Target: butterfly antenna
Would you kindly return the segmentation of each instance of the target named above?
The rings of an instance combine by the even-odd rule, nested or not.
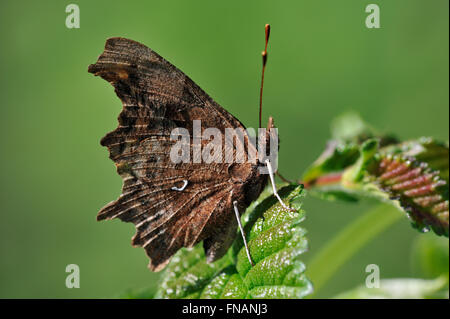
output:
[[[270,33],[270,25],[266,23],[265,28],[265,48],[263,52],[262,53],[262,63],[263,61],[262,73],[260,91],[259,115],[259,128],[263,127],[262,126],[262,109],[263,89],[264,79],[265,69],[267,61],[267,57],[268,55],[267,50]],[[298,182],[292,181],[285,178],[277,171],[276,173],[284,182],[288,182],[290,184],[298,184]]]
[[[259,128],[263,127],[262,126],[262,105],[263,91],[264,77],[265,69],[267,61],[267,49],[270,33],[270,25],[266,23],[265,28],[265,48],[263,52],[262,53],[262,60],[263,64],[262,69],[262,73],[260,91],[259,115]]]

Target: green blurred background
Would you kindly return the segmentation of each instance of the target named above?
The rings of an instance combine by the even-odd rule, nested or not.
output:
[[[143,249],[132,248],[130,243],[135,227],[118,221],[97,223],[95,217],[99,208],[119,195],[121,182],[105,149],[99,145],[99,138],[116,127],[121,104],[108,83],[87,73],[87,66],[95,61],[103,49],[106,38],[113,36],[128,37],[146,44],[186,73],[218,102],[248,126],[256,127],[261,63],[260,54],[264,45],[264,23],[270,23],[272,27],[268,67],[266,75],[264,117],[273,114],[281,136],[280,171],[291,178],[297,178],[322,150],[329,135],[329,121],[342,112],[353,108],[377,128],[394,132],[403,139],[427,135],[448,141],[449,129],[448,0],[385,0],[230,1],[4,1],[0,2],[0,92],[1,146],[0,297],[55,298],[113,297],[129,288],[157,287],[159,274],[151,273],[146,267],[148,261]],[[367,246],[350,261],[320,293],[319,297],[328,297],[364,282],[366,264],[379,264],[382,278],[420,276],[411,266],[411,246],[419,235],[405,218]],[[311,249],[304,257],[306,264],[322,245],[372,204],[328,203],[311,197],[306,199],[307,221]],[[65,266],[72,263],[79,264],[81,271],[81,289],[65,288]],[[381,29],[366,29],[365,6],[376,2],[381,8]],[[67,29],[65,7],[71,3],[79,4],[81,14],[81,29]]]

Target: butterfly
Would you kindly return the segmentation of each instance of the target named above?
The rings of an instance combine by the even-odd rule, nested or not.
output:
[[[104,51],[96,63],[89,66],[87,71],[101,77],[110,83],[123,104],[123,108],[118,118],[119,126],[101,139],[101,145],[108,148],[110,157],[114,162],[123,181],[122,192],[118,199],[109,203],[98,212],[97,220],[117,219],[135,224],[136,232],[132,239],[132,245],[144,248],[150,260],[149,267],[152,271],[160,271],[167,265],[173,255],[182,247],[192,247],[202,241],[208,263],[223,257],[236,236],[236,227],[240,226],[239,211],[244,211],[261,193],[268,181],[268,174],[262,174],[259,169],[263,164],[259,160],[240,163],[214,162],[186,162],[174,163],[170,156],[171,150],[177,142],[171,135],[174,129],[181,128],[189,132],[188,146],[193,146],[194,121],[201,121],[202,129],[213,128],[224,134],[227,128],[244,130],[243,139],[236,139],[235,147],[231,151],[236,155],[238,149],[257,152],[243,124],[218,104],[185,74],[145,45],[129,39],[115,37],[107,40]],[[274,137],[272,133],[265,133],[267,146]],[[272,132],[273,123],[270,118],[267,132]]]

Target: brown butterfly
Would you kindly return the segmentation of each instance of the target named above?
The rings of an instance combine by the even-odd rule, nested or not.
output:
[[[98,214],[97,220],[118,218],[123,221],[134,223],[137,230],[132,240],[133,246],[142,246],[150,258],[149,268],[153,271],[159,271],[165,267],[173,255],[182,247],[192,247],[202,241],[208,263],[216,260],[224,255],[234,240],[239,220],[238,211],[244,211],[260,194],[267,182],[267,174],[263,174],[257,169],[263,164],[259,161],[239,163],[193,163],[174,163],[170,157],[171,149],[177,141],[170,137],[175,128],[187,129],[191,137],[189,144],[193,146],[193,120],[201,120],[202,130],[209,127],[216,128],[224,134],[226,128],[245,128],[243,124],[219,105],[188,77],[182,72],[152,50],[140,43],[124,38],[111,38],[106,41],[105,49],[95,64],[89,66],[88,71],[111,83],[124,106],[118,118],[119,126],[101,140],[101,145],[106,146],[123,180],[122,193],[119,198],[102,208]],[[236,145],[232,152],[236,153],[238,148],[249,150],[257,147],[250,142],[246,131],[243,140],[236,139]],[[265,137],[268,145],[273,134],[267,133]],[[274,127],[269,119],[269,129]],[[266,27],[266,41],[269,32]],[[202,146],[207,142],[202,140]]]

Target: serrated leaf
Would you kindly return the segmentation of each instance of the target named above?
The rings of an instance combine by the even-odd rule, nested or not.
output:
[[[448,281],[444,276],[433,280],[415,279],[389,279],[380,281],[380,288],[369,288],[365,286],[361,286],[355,289],[339,294],[334,298],[341,299],[412,299],[435,298],[448,298]]]
[[[420,162],[424,162],[433,170],[439,173],[440,177],[447,180],[449,179],[449,148],[448,143],[439,143],[429,137],[423,137],[419,139],[396,144],[386,147],[381,150],[382,154],[394,156],[398,155],[406,158],[411,157]]]
[[[414,226],[423,232],[433,228],[435,234],[449,236],[449,208],[448,163],[448,148],[442,145],[440,154],[428,154],[427,150],[434,149],[439,145],[430,139],[421,139],[417,141],[412,141],[398,145],[399,148],[404,149],[406,143],[408,151],[411,146],[415,149],[414,153],[410,151],[400,152],[393,154],[388,150],[381,149],[379,153],[374,159],[371,167],[367,169],[367,178],[365,183],[372,183],[391,198],[396,200],[412,220]],[[443,170],[433,168],[438,160]],[[443,156],[447,159],[442,160]]]
[[[370,139],[377,139],[380,146],[385,147],[399,142],[395,137],[377,132],[374,128],[362,120],[358,114],[354,112],[347,112],[334,119],[331,126],[332,138],[327,144],[325,150],[318,158],[305,172],[303,176],[303,182],[307,184],[314,182],[317,178],[338,179],[343,170],[356,163],[360,156],[360,146],[366,141]]]
[[[156,294],[156,298],[198,298],[202,290],[211,280],[218,273],[225,267],[229,266],[229,260],[223,258],[213,263],[206,263],[204,252],[202,246],[198,246],[192,249],[182,249],[173,257],[165,273],[159,289]]]
[[[273,195],[265,199],[253,209],[251,209],[242,217],[251,255],[255,265],[251,266],[247,258],[240,234],[226,256],[216,262],[208,264],[205,259],[203,249],[200,245],[190,250],[184,249],[177,253],[167,268],[156,296],[158,298],[302,298],[312,292],[312,285],[304,274],[305,266],[299,259],[300,255],[307,250],[306,232],[300,225],[304,218],[304,213],[300,208],[298,201],[302,194],[302,186],[288,186],[281,189],[279,193],[287,205],[291,205],[297,211],[293,212],[284,210]]]
[[[311,193],[326,199],[337,199],[349,201],[354,201],[361,197],[372,197],[381,200],[391,202],[405,212],[411,220],[414,227],[422,231],[433,230],[436,234],[449,236],[449,149],[447,144],[439,143],[430,138],[422,138],[402,143],[391,144],[393,140],[382,138],[373,138],[368,132],[365,125],[360,123],[349,131],[345,131],[342,127],[352,122],[352,118],[345,117],[339,121],[341,127],[337,135],[342,140],[331,149],[327,149],[307,171],[304,175],[304,182],[311,189]],[[356,149],[357,155],[355,160],[354,155],[350,156]]]

